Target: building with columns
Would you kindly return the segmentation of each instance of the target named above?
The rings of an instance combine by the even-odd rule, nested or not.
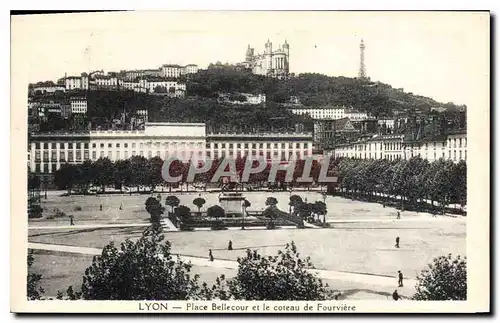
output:
[[[389,135],[375,136],[370,138],[347,144],[338,145],[329,153],[338,157],[342,157],[364,159],[386,159],[390,160],[403,159],[410,159],[414,157],[418,157],[432,162],[441,159],[451,160],[454,162],[458,162],[462,160],[467,161],[467,138],[465,132],[461,131],[444,135],[439,135],[418,140],[405,140],[404,135]]]
[[[256,74],[279,78],[287,78],[289,75],[289,56],[290,52],[289,45],[285,39],[284,45],[279,45],[277,49],[273,50],[273,44],[268,40],[265,44],[265,49],[263,54],[255,54],[254,48],[248,47],[246,52],[245,61],[241,64],[247,68],[252,70],[253,73]]]
[[[263,156],[269,161],[285,161],[312,156],[313,142],[312,133],[256,133],[252,134],[230,133],[206,134],[206,128],[204,123],[158,123],[150,122],[145,124],[144,130],[94,131],[79,133],[58,132],[30,134],[28,144],[28,166],[31,172],[46,174],[52,173],[59,169],[63,163],[80,164],[87,160],[95,161],[100,158],[108,158],[112,161],[128,159],[134,156],[142,156],[146,158],[159,157],[165,160],[171,157],[176,157],[185,162],[195,159],[205,160],[224,157]]]
[[[253,156],[255,157],[262,156],[269,161],[285,161],[312,156],[313,141],[313,137],[312,133],[254,133],[250,134],[240,133],[236,134],[232,133],[212,133],[207,135],[206,156],[212,159],[224,157],[235,158],[247,156]]]
[[[79,164],[87,160],[95,160],[106,157],[113,161],[129,158],[133,156],[142,156],[146,158],[158,156],[164,159],[175,156],[184,161],[194,158],[204,158],[204,154],[206,141],[205,124],[201,123],[146,123],[144,130],[107,131],[93,131],[82,133],[57,132],[30,134],[28,141],[28,165],[31,172],[50,174],[54,172],[64,163]]]

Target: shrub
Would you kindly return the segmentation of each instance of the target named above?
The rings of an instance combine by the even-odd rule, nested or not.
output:
[[[194,231],[194,226],[192,224],[188,223],[180,223],[179,229],[182,231]]]
[[[216,220],[211,222],[211,230],[226,230],[227,228],[224,222],[220,220]]]
[[[245,257],[238,258],[238,271],[235,277],[228,280],[223,276],[216,279],[216,285],[210,290],[212,298],[218,298],[222,300],[307,300],[323,300],[334,299],[336,295],[316,274],[309,271],[313,266],[309,257],[305,258],[301,257],[293,241],[291,244],[287,244],[285,250],[280,250],[276,256],[262,256],[255,250],[247,250]]]
[[[266,229],[270,230],[275,229],[277,228],[276,224],[273,222],[268,222],[266,225]]]
[[[160,229],[159,231],[145,231],[142,237],[136,241],[126,240],[117,247],[112,242],[105,247],[100,256],[95,256],[91,266],[86,269],[80,292],[67,291],[69,299],[104,300],[177,300],[199,299],[201,288],[198,280],[198,276],[191,273],[191,264],[184,262],[171,253],[171,246],[169,242],[165,241]]]
[[[421,274],[417,277],[418,281],[416,288],[417,293],[413,297],[414,300],[431,300],[435,301],[448,300],[467,300],[467,267],[466,258],[462,258],[458,256],[454,259],[450,253],[448,256],[441,256],[436,258],[428,265],[428,269],[422,270]]]
[[[33,253],[31,250],[28,254],[27,261],[28,270],[27,283],[27,296],[29,300],[37,300],[41,299],[43,294],[44,294],[44,289],[39,285],[42,278],[41,274],[32,273],[30,269],[32,267],[34,260]]]
[[[66,213],[57,208],[55,208],[54,211],[54,217],[58,218],[59,217],[65,217],[67,216]]]
[[[39,204],[33,204],[35,205],[31,205],[28,211],[28,217],[31,218],[40,218],[42,217],[43,209]]]

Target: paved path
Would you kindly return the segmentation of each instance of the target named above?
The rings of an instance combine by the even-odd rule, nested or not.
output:
[[[28,230],[42,230],[46,229],[50,230],[59,229],[87,229],[96,228],[94,229],[103,228],[108,228],[131,227],[143,227],[150,226],[150,223],[130,223],[128,224],[94,224],[72,225],[74,226],[68,225],[63,225],[41,226],[36,226],[38,225],[30,226],[29,225]]]
[[[390,277],[371,274],[353,273],[330,270],[311,269],[310,271],[315,273],[322,279],[349,281],[371,285],[378,285],[390,288],[395,288],[397,277]],[[38,243],[28,242],[28,249],[34,249],[61,252],[95,255],[100,255],[103,249],[95,248],[61,245]],[[189,261],[194,265],[204,267],[219,268],[236,270],[238,267],[237,261],[217,259],[210,261],[205,258],[181,255],[178,256],[185,261]],[[417,282],[415,279],[405,279],[404,281],[407,286],[415,286]]]
[[[409,222],[422,222],[443,221],[456,220],[455,218],[449,217],[435,217],[437,218],[422,216],[410,216],[402,219],[380,218],[363,218],[359,219],[355,218],[343,218],[327,219],[326,223],[359,223],[382,222],[398,223]],[[46,226],[40,225],[30,225],[27,230],[41,230],[74,229],[109,228],[132,227],[146,227],[150,225],[150,223],[143,223],[109,224],[79,224],[71,226],[69,225],[50,225]],[[165,231],[180,231],[168,218],[164,218],[160,221],[164,227]],[[322,228],[310,223],[304,222],[304,225],[308,228]],[[245,227],[249,230],[261,230],[266,229],[265,227]],[[280,229],[296,229],[296,226],[281,226]],[[211,228],[196,228],[195,231],[209,231]],[[228,230],[240,230],[240,227],[229,227]]]
[[[357,223],[380,222],[389,222],[393,223],[412,222],[424,222],[443,221],[458,220],[454,217],[444,216],[439,217],[423,216],[410,216],[406,217],[402,217],[401,219],[396,219],[396,217],[392,218],[359,218],[361,219],[355,218],[334,218],[326,219],[326,223]],[[460,220],[461,218],[457,219]]]

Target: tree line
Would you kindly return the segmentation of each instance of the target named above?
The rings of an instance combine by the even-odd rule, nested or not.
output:
[[[384,202],[388,198],[400,198],[402,209],[406,206],[415,206],[424,200],[430,200],[433,207],[435,201],[443,210],[449,204],[467,205],[467,166],[465,160],[455,164],[450,160],[440,159],[434,162],[430,162],[419,157],[414,157],[408,160],[397,160],[391,161],[384,159],[373,160],[351,159],[340,159],[338,165],[340,179],[339,192],[352,198],[368,198]]]
[[[463,160],[458,163],[442,159],[430,162],[419,157],[414,157],[408,160],[397,160],[391,161],[384,159],[371,160],[343,158],[331,159],[327,175],[337,177],[336,193],[353,198],[367,198],[383,201],[389,198],[400,199],[403,205],[415,206],[426,199],[443,207],[451,203],[467,205],[467,165]],[[113,185],[119,189],[126,187],[139,189],[148,188],[153,192],[158,186],[167,184],[162,177],[163,160],[159,157],[147,159],[141,156],[134,156],[128,159],[113,162],[107,158],[101,158],[95,161],[87,161],[78,165],[64,164],[54,174],[54,182],[58,189],[87,193],[92,186],[100,187],[102,191]],[[316,161],[312,163],[310,174],[311,182],[299,183],[298,178],[304,174],[305,160],[298,160],[295,165],[291,183],[286,183],[286,171],[278,171],[274,185],[278,187],[289,187],[308,186],[313,183],[321,184],[319,177],[322,165]],[[180,176],[179,181],[173,185],[180,185],[188,183],[189,163],[174,161],[170,166],[169,172],[172,177]],[[211,181],[224,159],[220,158],[212,161],[212,167],[206,172],[196,175],[192,183],[206,184]],[[250,176],[247,184],[262,186],[267,185],[271,165],[269,163],[264,170]],[[235,162],[237,174],[240,178],[246,162],[245,158],[238,157]],[[228,183],[228,188],[234,188],[236,183]],[[259,163],[254,161],[253,168]],[[229,165],[224,170],[229,171]],[[37,182],[30,181],[31,185]]]
[[[91,187],[99,187],[101,191],[105,193],[106,187],[113,186],[119,189],[125,187],[134,188],[138,191],[142,188],[148,188],[153,192],[157,186],[171,184],[165,182],[162,175],[163,160],[159,157],[146,158],[141,156],[134,156],[126,160],[119,160],[114,162],[107,158],[100,158],[95,161],[88,160],[80,164],[63,164],[60,169],[54,172],[54,185],[61,190],[68,190],[68,194],[74,191],[78,193],[88,193]],[[190,163],[176,160],[170,164],[169,172],[172,177],[181,177],[174,185],[187,184]],[[195,176],[192,183],[206,184],[210,182],[223,162],[223,157],[212,161],[211,169]],[[262,186],[267,183],[272,164],[268,164],[264,170],[258,173],[250,174],[248,184],[256,184]],[[293,179],[291,186],[308,185],[312,182],[302,184],[296,181],[302,176],[306,161],[301,160],[296,163],[293,173]],[[240,179],[246,162],[246,157],[239,157],[235,159],[236,173]],[[318,182],[321,165],[315,160],[311,167],[311,177],[313,181]],[[276,182],[285,185],[286,171],[277,171]],[[234,188],[236,184],[229,182],[226,187]],[[253,161],[252,167],[258,167],[258,161]],[[35,181],[30,181],[31,185],[41,185]],[[330,168],[330,176],[333,171],[333,162]],[[229,165],[225,165],[225,171],[229,171]],[[223,184],[221,179],[219,184]]]

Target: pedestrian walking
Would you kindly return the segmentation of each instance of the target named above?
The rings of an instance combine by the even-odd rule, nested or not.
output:
[[[397,300],[401,299],[401,297],[398,293],[397,290],[395,290],[392,295],[393,299],[393,300],[397,301]]]
[[[396,237],[396,242],[395,247],[398,248],[399,248],[400,238],[401,237]]]
[[[209,260],[213,262],[214,260],[213,253],[212,255],[212,251],[213,250],[209,249]]]
[[[399,269],[398,272],[398,285],[399,287],[403,287],[403,275],[401,271]]]
[[[401,215],[399,211],[397,213],[397,219],[401,219]]]
[[[69,216],[70,220],[70,226],[73,226],[74,224],[74,216],[72,215]]]
[[[102,211],[102,204],[100,204],[100,211]]]
[[[119,209],[120,210],[124,209],[123,208],[123,204],[121,202]]]
[[[232,243],[231,239],[230,241],[229,239],[228,248],[227,249],[231,251],[232,249],[233,251]]]

